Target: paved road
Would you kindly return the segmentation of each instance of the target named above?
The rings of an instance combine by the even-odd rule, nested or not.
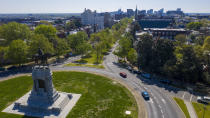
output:
[[[93,72],[111,76],[125,82],[128,85],[137,91],[139,91],[138,92],[140,96],[142,91],[148,91],[151,96],[151,97],[150,101],[144,101],[145,103],[149,118],[182,118],[183,116],[181,111],[171,99],[170,96],[172,92],[175,96],[176,95],[183,96],[183,98],[187,98],[188,96],[190,98],[187,92],[175,93],[173,93],[173,91],[168,91],[171,89],[165,89],[168,87],[161,87],[164,86],[156,81],[145,79],[135,74],[131,73],[127,70],[119,66],[117,62],[117,57],[111,53],[109,55],[105,57],[104,64],[106,69],[100,69],[84,67],[68,67],[62,66],[65,64],[71,62],[80,58],[81,57],[77,57],[71,58],[65,62],[57,65],[51,66],[52,70],[57,71],[70,71],[68,70],[82,71]],[[119,76],[119,72],[126,72],[128,76],[127,79],[125,79]],[[115,46],[114,46],[113,50],[117,47]]]
[[[183,116],[181,111],[171,99],[169,94],[166,94],[165,91],[158,87],[159,86],[155,85],[160,83],[154,83],[153,81],[145,79],[137,75],[131,73],[127,70],[118,66],[117,61],[117,57],[111,53],[105,58],[104,64],[107,70],[108,70],[116,74],[117,74],[120,72],[126,72],[128,76],[126,80],[127,84],[135,88],[135,90],[138,90],[140,95],[142,91],[148,91],[151,96],[151,97],[150,101],[145,101],[146,107],[147,107],[148,115],[149,118],[182,118]]]

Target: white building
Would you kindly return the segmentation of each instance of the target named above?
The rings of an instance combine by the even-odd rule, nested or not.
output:
[[[96,13],[96,11],[92,12],[92,11],[88,9],[89,10],[84,9],[86,10],[81,14],[81,20],[83,25],[90,25],[94,27],[95,26],[96,26],[96,30],[100,30],[104,29],[104,16],[100,14]]]

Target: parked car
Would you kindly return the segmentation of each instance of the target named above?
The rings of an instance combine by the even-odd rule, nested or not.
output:
[[[144,73],[142,73],[141,76],[147,79],[151,79],[151,78],[150,74]]]
[[[124,78],[127,78],[127,74],[123,72],[120,72],[120,76]]]
[[[167,80],[164,79],[160,80],[161,83],[171,85],[172,83],[172,81],[171,80]]]
[[[6,69],[2,67],[0,67],[0,71],[5,71]]]
[[[133,67],[128,66],[128,67],[125,68],[128,69],[130,71],[134,70],[131,68]]]
[[[18,69],[16,66],[10,66],[12,67],[10,67],[6,69],[10,71]]]
[[[142,95],[145,100],[150,100],[150,97],[148,92],[144,91],[143,93],[142,91]]]
[[[210,104],[210,97],[203,96],[205,97],[197,97],[197,101],[204,104]]]

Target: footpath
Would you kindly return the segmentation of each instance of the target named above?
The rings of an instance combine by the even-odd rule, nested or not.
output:
[[[197,118],[197,116],[193,107],[191,103],[192,102],[186,101],[184,99],[184,103],[185,103],[187,108],[190,115],[190,118]]]

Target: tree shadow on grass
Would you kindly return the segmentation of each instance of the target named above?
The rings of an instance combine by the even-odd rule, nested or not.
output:
[[[89,54],[82,57],[82,59],[85,59],[93,57]]]
[[[74,62],[76,63],[83,64],[87,64],[88,61],[87,61],[83,59],[79,60]]]

